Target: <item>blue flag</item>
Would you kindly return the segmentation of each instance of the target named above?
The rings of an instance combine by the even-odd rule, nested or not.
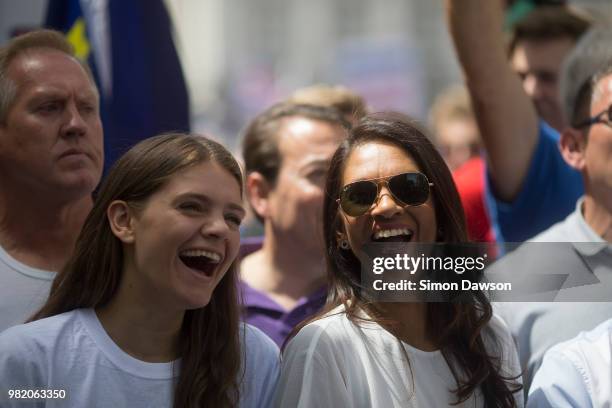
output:
[[[74,46],[78,57],[88,61],[94,72],[101,96],[101,109],[105,138],[105,170],[125,151],[140,140],[163,132],[174,131],[189,131],[189,99],[181,66],[171,34],[171,21],[162,0],[50,0],[47,11],[46,26],[65,32],[69,40]]]

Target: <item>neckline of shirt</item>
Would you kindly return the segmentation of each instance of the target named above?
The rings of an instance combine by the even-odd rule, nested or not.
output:
[[[76,310],[77,316],[87,331],[102,353],[114,364],[122,370],[137,377],[160,380],[171,379],[178,376],[180,365],[180,359],[171,362],[163,363],[152,363],[139,360],[123,351],[110,337],[102,325],[93,308]]]
[[[57,272],[40,269],[32,267],[25,264],[19,261],[13,257],[0,245],[0,260],[6,264],[12,269],[19,273],[27,276],[32,278],[44,280],[51,281],[55,278]]]

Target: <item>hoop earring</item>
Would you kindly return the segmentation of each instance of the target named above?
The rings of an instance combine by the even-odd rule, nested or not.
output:
[[[348,250],[350,247],[349,243],[346,239],[342,239],[341,241],[340,239],[339,245],[340,249],[344,250]]]

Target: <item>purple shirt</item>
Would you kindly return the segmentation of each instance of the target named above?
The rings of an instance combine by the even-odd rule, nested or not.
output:
[[[240,281],[240,287],[245,313],[244,320],[248,323],[258,328],[268,335],[280,348],[292,329],[299,323],[312,316],[320,310],[325,303],[327,291],[324,286],[310,295],[300,298],[293,310],[287,311],[264,293],[251,287],[243,281]]]

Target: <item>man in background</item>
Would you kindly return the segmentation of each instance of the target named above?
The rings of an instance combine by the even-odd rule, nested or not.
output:
[[[90,71],[74,57],[72,46],[57,32],[42,29],[12,39],[0,49],[0,312],[0,331],[24,321],[46,301],[55,272],[61,269],[69,258],[83,223],[92,206],[92,194],[101,177],[103,164],[103,135],[99,112],[99,95]]]
[[[565,58],[574,47],[577,41],[589,27],[589,22],[584,18],[570,11],[565,6],[543,6],[536,8],[521,19],[512,27],[508,53],[512,68],[520,77],[524,90],[532,101],[536,109],[538,117],[560,133],[568,123],[564,117],[559,95],[560,69]]]
[[[258,327],[272,338],[280,346],[294,326],[320,310],[326,299],[322,206],[325,179],[332,155],[346,135],[348,124],[335,108],[287,103],[281,103],[270,108],[255,118],[246,129],[243,142],[243,154],[247,176],[246,189],[249,202],[253,210],[264,226],[265,235],[262,248],[246,256],[240,265],[243,295],[246,312],[246,321]]]
[[[581,175],[564,162],[558,150],[559,133],[544,121],[551,121],[553,126],[562,126],[564,122],[555,98],[558,73],[564,58],[588,23],[563,6],[549,6],[544,10],[533,11],[526,23],[518,23],[515,36],[511,43],[510,59],[514,67],[524,79],[523,83],[509,63],[503,36],[503,0],[486,1],[470,0],[465,1],[447,0],[447,16],[449,27],[472,100],[477,121],[487,156],[487,202],[492,223],[498,240],[512,242],[524,241],[564,218],[574,207],[583,190]],[[524,26],[533,27],[532,20],[540,21],[541,31],[533,30],[538,35],[526,35],[533,31],[520,28]]]
[[[509,275],[520,271],[532,284],[542,275],[559,274],[566,277],[562,288],[551,302],[519,302],[497,305],[497,311],[506,321],[517,342],[521,362],[525,368],[524,383],[527,390],[533,375],[540,365],[545,352],[552,346],[593,328],[612,316],[612,165],[612,27],[593,28],[584,36],[567,59],[562,76],[562,96],[565,103],[565,113],[571,125],[565,128],[561,135],[560,146],[563,159],[582,176],[586,192],[575,204],[575,210],[561,222],[557,223],[502,259],[492,267],[492,273],[504,269]]]
[[[475,120],[468,92],[463,86],[451,86],[440,93],[436,98],[430,110],[430,125],[433,131],[435,143],[452,173],[464,209],[469,238],[474,241],[491,243],[494,239],[485,205],[484,193],[485,187],[485,162],[481,156],[482,148],[478,127]]]

